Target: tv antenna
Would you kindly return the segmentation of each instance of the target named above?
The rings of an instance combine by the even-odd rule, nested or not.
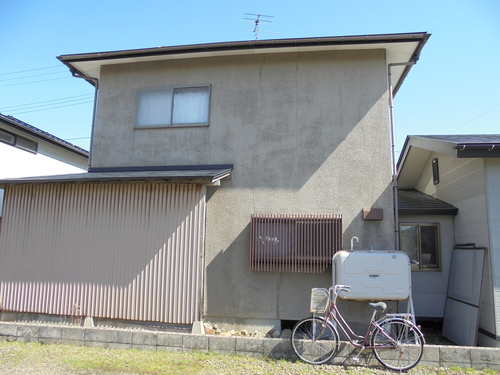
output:
[[[244,17],[245,20],[249,20],[254,22],[255,26],[253,31],[255,35],[255,38],[258,39],[259,31],[260,31],[259,26],[260,22],[263,22],[272,23],[272,21],[264,18],[273,18],[273,16],[265,15],[261,14],[257,14],[243,13],[247,16],[253,16],[252,18],[246,17]]]

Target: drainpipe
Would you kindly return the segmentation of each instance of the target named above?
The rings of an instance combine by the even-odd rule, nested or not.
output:
[[[84,79],[88,81],[94,85],[95,89],[92,120],[91,131],[91,136],[89,154],[88,170],[90,170],[92,163],[92,158],[93,152],[92,154],[93,142],[93,137],[95,125],[96,113],[98,97],[99,86],[99,82],[98,78],[88,77],[80,75],[79,73],[73,70],[71,70],[72,76],[76,78],[79,78]]]
[[[393,66],[411,66],[416,64],[418,60],[417,56],[413,61],[409,62],[395,63],[388,64],[388,77],[389,99],[391,141],[392,174],[394,207],[395,250],[399,250],[399,239],[400,235],[399,230],[399,216],[398,212],[399,208],[398,199],[397,172],[398,174],[395,152],[395,134],[394,111],[393,100],[392,73],[391,71]]]

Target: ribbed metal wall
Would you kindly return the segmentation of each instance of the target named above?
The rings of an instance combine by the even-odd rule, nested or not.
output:
[[[0,236],[0,308],[5,311],[27,312],[187,324],[198,319],[202,276],[202,250],[204,239],[205,199],[203,186],[192,184],[140,183],[111,183],[107,184],[54,184],[10,186],[6,187],[3,221]]]
[[[287,214],[252,214],[251,221],[250,269],[256,271],[293,272],[304,272],[313,273],[324,272],[332,263],[333,254],[342,248],[342,215],[318,214],[301,215]]]

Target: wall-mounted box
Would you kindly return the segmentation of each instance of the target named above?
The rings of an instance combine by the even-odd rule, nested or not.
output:
[[[369,208],[365,208],[362,210],[363,216],[363,220],[368,221],[382,221],[383,219],[383,209]]]

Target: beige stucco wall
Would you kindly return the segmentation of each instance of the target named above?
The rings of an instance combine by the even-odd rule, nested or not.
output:
[[[384,50],[364,51],[298,53],[259,55],[182,60],[104,67],[101,76],[98,108],[94,132],[92,167],[234,163],[232,178],[207,189],[204,312],[208,319],[216,320],[226,317],[242,319],[293,320],[308,315],[310,287],[329,287],[331,280],[331,271],[320,274],[253,272],[249,270],[250,217],[251,213],[334,213],[343,215],[344,247],[348,247],[351,237],[355,235],[361,240],[358,248],[394,249],[393,205],[391,183],[390,145],[385,55]],[[136,94],[137,88],[190,84],[211,84],[210,126],[206,127],[184,128],[134,129]],[[362,209],[372,207],[384,209],[384,220],[380,222],[366,222],[362,220]]]

